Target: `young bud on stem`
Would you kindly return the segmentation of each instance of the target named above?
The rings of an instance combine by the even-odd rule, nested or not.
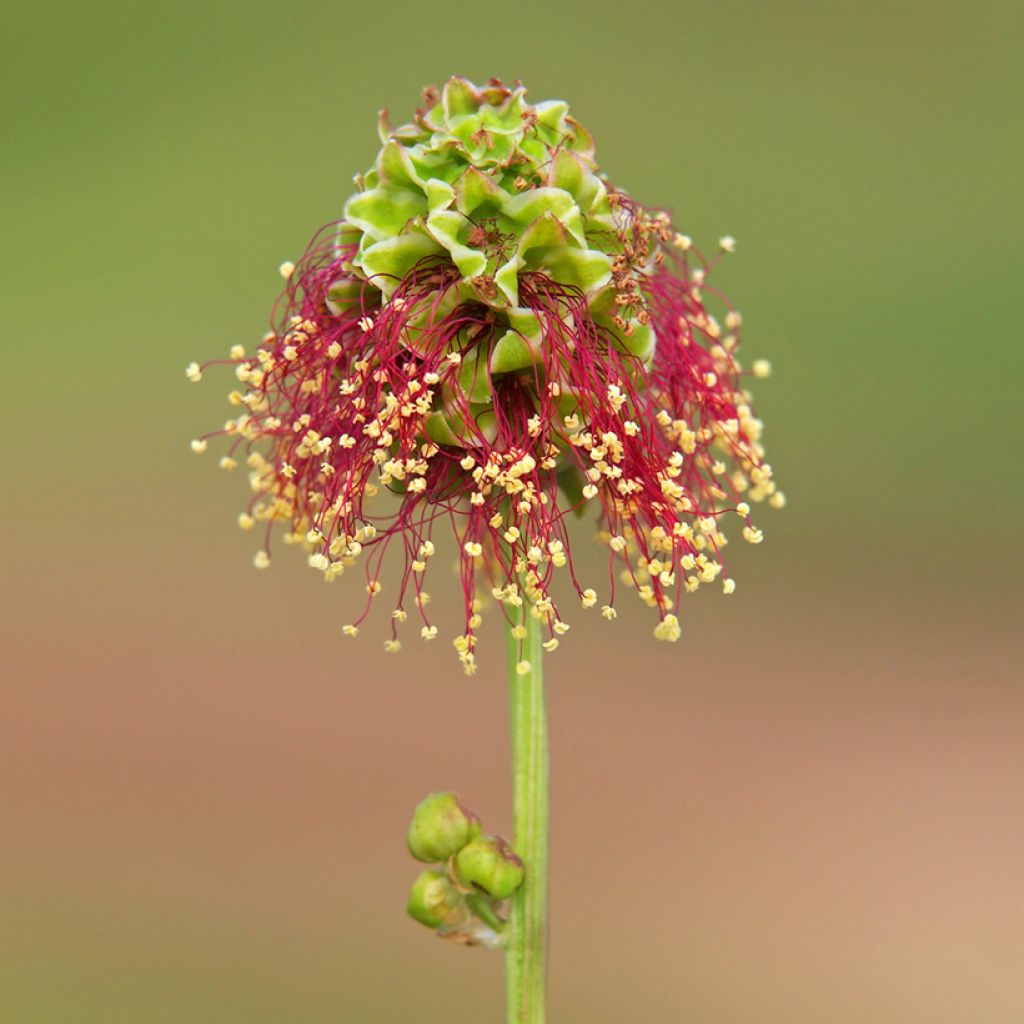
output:
[[[444,873],[437,870],[425,870],[418,877],[410,892],[407,905],[407,912],[412,918],[428,927],[435,929],[451,924],[466,913],[464,899]]]
[[[455,794],[450,792],[442,792],[429,795],[416,808],[408,835],[408,848],[413,857],[425,863],[439,863],[447,860],[481,834],[480,822],[476,815],[461,804]]]
[[[482,891],[495,899],[507,899],[522,885],[524,872],[523,863],[507,841],[498,836],[486,835],[474,840],[457,853],[454,859],[454,872],[457,879],[464,886]]]

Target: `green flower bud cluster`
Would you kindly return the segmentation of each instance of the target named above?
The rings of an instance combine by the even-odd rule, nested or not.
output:
[[[425,257],[438,256],[458,271],[458,286],[447,288],[442,305],[423,312],[424,324],[411,323],[404,340],[414,349],[424,327],[466,301],[490,307],[496,333],[491,344],[475,346],[460,371],[466,398],[480,411],[491,401],[494,376],[528,371],[542,359],[543,328],[535,310],[521,296],[521,275],[539,271],[583,295],[591,316],[626,351],[648,361],[653,355],[656,339],[646,317],[634,320],[622,306],[622,262],[630,248],[619,194],[600,173],[590,133],[570,116],[567,103],[557,100],[528,104],[523,86],[508,87],[494,80],[482,87],[455,76],[441,90],[429,89],[413,123],[392,129],[382,113],[379,129],[382,147],[372,168],[356,179],[359,191],[346,202],[338,236],[339,244],[356,247],[350,268],[354,275],[380,290],[386,302],[407,273]],[[351,297],[352,277],[337,282],[339,306]],[[440,443],[453,443],[442,423],[432,425]]]
[[[409,852],[420,862],[437,865],[420,873],[410,892],[406,910],[412,918],[442,935],[464,943],[498,945],[504,923],[497,906],[513,895],[523,882],[523,863],[507,841],[499,836],[483,834],[477,815],[465,807],[452,792],[440,792],[429,795],[416,808],[407,838]]]

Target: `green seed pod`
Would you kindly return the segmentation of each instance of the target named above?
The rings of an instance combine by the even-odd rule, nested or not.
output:
[[[478,889],[495,899],[507,899],[522,885],[524,873],[523,862],[507,842],[499,836],[485,835],[471,842],[459,851],[454,860],[454,871],[459,882],[465,886]]]
[[[463,806],[456,795],[450,792],[440,792],[429,795],[416,808],[408,834],[408,848],[413,857],[425,863],[439,863],[448,859],[481,834],[480,822],[475,813]]]
[[[425,870],[418,877],[410,892],[407,905],[407,912],[412,918],[428,927],[436,929],[450,923],[466,913],[464,899],[444,873],[437,870]]]

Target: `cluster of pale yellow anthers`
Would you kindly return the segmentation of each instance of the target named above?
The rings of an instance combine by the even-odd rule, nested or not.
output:
[[[624,473],[624,437],[636,437],[641,427],[624,413],[628,400],[620,383],[607,385],[606,408],[619,415],[620,430],[594,430],[577,412],[563,417],[564,435],[588,465],[582,495],[589,501],[604,490],[609,519],[620,532],[601,531],[597,538],[626,563],[619,577],[647,605],[660,611],[655,637],[674,642],[682,632],[668,592],[683,572],[682,591],[693,592],[723,575],[719,553],[728,541],[718,525],[721,511],[734,511],[745,523],[741,536],[750,543],[760,543],[763,533],[751,523],[747,500],[728,508],[726,491],[718,484],[729,471],[724,461],[707,456],[710,482],[699,504],[720,503],[727,506],[708,515],[679,481],[699,447],[729,453],[735,467],[729,477],[732,492],[779,507],[784,504],[760,445],[761,423],[753,416],[746,393],[735,394],[736,418],[695,429],[663,408],[655,419],[674,447],[655,477],[662,496],[643,505],[672,526],[640,527],[636,514],[643,482]],[[377,483],[365,478],[365,469],[339,476],[331,451],[355,447],[357,440],[347,432],[333,438],[312,429],[308,413],[294,419],[288,460],[276,464],[254,450],[246,456],[252,490],[261,497],[237,518],[241,529],[250,530],[260,521],[290,524],[283,541],[306,546],[309,564],[331,582],[352,566],[378,532],[371,523],[355,524],[361,502],[396,484],[415,494],[426,490],[428,465],[440,450],[422,430],[441,377],[436,373],[418,374],[415,363],[403,367],[406,378],[398,390],[367,360],[360,360],[336,388],[351,403],[353,428],[372,440]],[[551,498],[536,485],[535,469],[554,471],[561,455],[557,444],[536,451],[491,451],[481,460],[467,451],[459,465],[475,484],[468,501],[479,508],[500,493],[502,508],[489,519],[492,543],[506,552],[516,580],[492,588],[490,596],[507,610],[514,622],[528,612],[549,627],[544,649],[554,651],[570,626],[559,617],[551,591],[551,569],[563,569],[569,561],[563,543],[544,534],[553,518],[543,513]],[[288,436],[279,418],[270,415],[262,384],[278,364],[272,352],[261,346],[252,362],[237,345],[231,351],[237,378],[251,390],[230,392],[230,402],[247,410],[225,424],[223,433],[251,441]],[[465,632],[452,640],[467,675],[476,671],[474,648],[484,602],[474,596]],[[316,333],[315,325],[295,317],[280,357],[289,363]],[[419,585],[436,546],[424,539],[411,563],[420,613],[431,598]],[[463,540],[463,550],[477,570],[484,566],[485,546],[476,538]],[[301,496],[295,482],[298,465],[319,458],[318,473],[303,475],[308,488]],[[712,346],[711,355],[725,367],[731,359],[732,336]],[[418,438],[410,455],[395,455],[397,436]],[[579,592],[583,608],[596,607],[597,593],[590,587]],[[318,392],[323,370],[298,384],[305,391]],[[419,636],[430,641],[439,633],[425,618]],[[201,368],[195,362],[185,369],[189,381],[201,380]],[[262,549],[253,559],[257,569],[269,566],[269,555]],[[371,599],[381,592],[381,583],[373,578],[366,586]],[[530,436],[539,437],[543,427],[536,416],[529,424]],[[379,408],[369,410],[366,394],[379,393]],[[397,624],[406,621],[407,611],[397,607],[391,614]],[[600,609],[606,619],[615,619],[616,609],[607,603]],[[227,455],[219,462],[224,469],[236,469],[236,460]],[[736,590],[733,578],[721,579],[726,595]],[[729,313],[725,326],[737,327],[739,314]],[[398,651],[401,642],[388,638],[384,649]],[[753,366],[756,376],[768,376],[764,362]],[[206,450],[205,440],[192,442],[195,452]],[[343,626],[345,635],[357,635],[357,625]],[[322,532],[325,521],[334,524],[329,538]],[[525,626],[517,625],[512,634],[526,636]],[[454,352],[448,359],[456,366],[460,357]],[[517,670],[530,671],[524,660]]]

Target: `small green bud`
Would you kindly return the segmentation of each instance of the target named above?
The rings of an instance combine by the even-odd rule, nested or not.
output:
[[[425,870],[418,877],[410,892],[407,905],[407,912],[412,918],[428,927],[436,929],[450,923],[465,913],[464,899],[445,874],[437,870]]]
[[[524,871],[522,861],[509,844],[501,837],[486,835],[474,840],[459,851],[454,860],[454,868],[457,879],[465,886],[479,889],[495,899],[507,899],[522,885]]]
[[[408,834],[408,848],[413,857],[425,863],[437,863],[445,861],[457,853],[468,843],[480,836],[481,832],[479,820],[476,815],[461,804],[456,795],[450,792],[441,792],[429,795],[416,808]]]

